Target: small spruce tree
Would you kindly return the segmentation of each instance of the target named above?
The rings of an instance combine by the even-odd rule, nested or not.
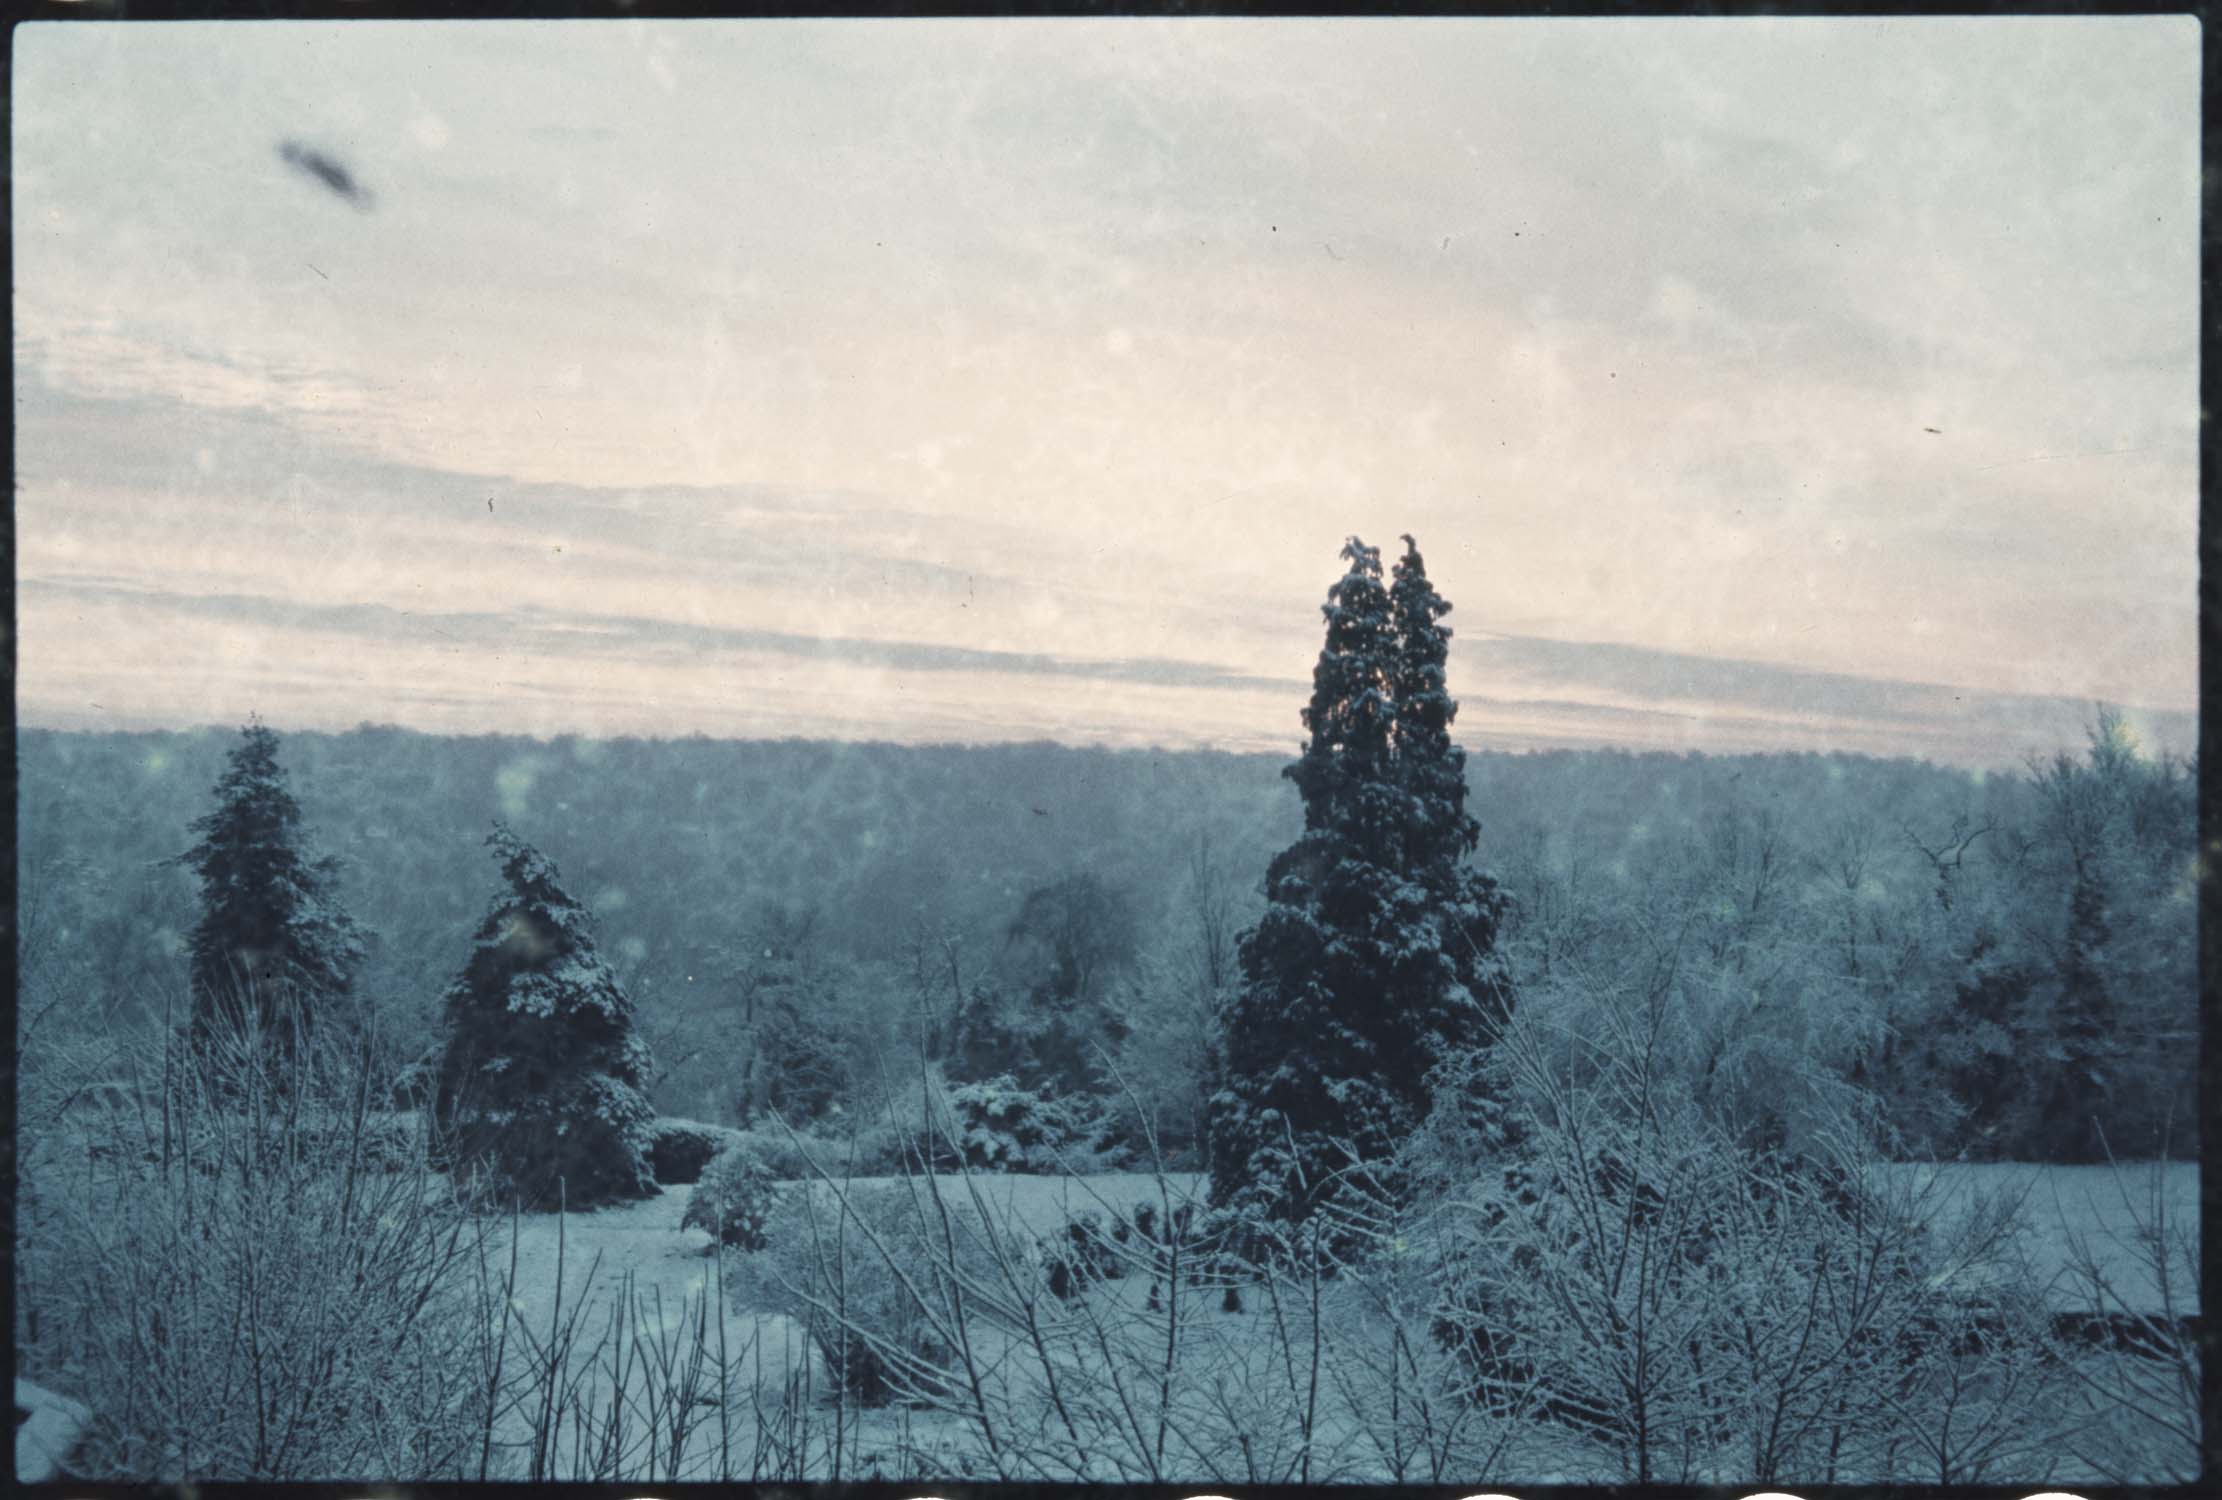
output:
[[[563,890],[553,863],[498,822],[487,842],[501,863],[505,884],[478,930],[472,955],[445,998],[447,1038],[437,1083],[434,1106],[451,1160],[483,1166],[496,1186],[532,1209],[579,1208],[655,1194],[648,1155],[654,1112],[643,1092],[651,1054],[634,1029],[632,1003],[596,950],[588,911]]]
[[[265,725],[250,721],[214,789],[215,809],[190,825],[198,841],[175,861],[195,871],[201,887],[201,916],[189,939],[190,1038],[198,1051],[219,1036],[262,1035],[280,1054],[299,1042],[325,1007],[345,996],[364,954],[364,933],[339,904],[334,891],[337,860],[315,858],[308,852],[299,809],[277,757],[279,736]]]
[[[1356,1172],[1373,1192],[1396,1189],[1391,1159],[1430,1112],[1430,1077],[1452,1052],[1485,1044],[1511,1002],[1493,939],[1503,900],[1491,881],[1461,863],[1478,841],[1478,827],[1464,811],[1463,753],[1448,738],[1455,707],[1443,686],[1448,606],[1433,590],[1415,547],[1409,548],[1391,590],[1383,586],[1379,553],[1352,537],[1342,553],[1349,566],[1325,604],[1326,637],[1303,721],[1310,734],[1299,759],[1285,770],[1305,802],[1305,831],[1268,866],[1266,911],[1238,945],[1242,983],[1230,1006],[1219,1046],[1220,1083],[1208,1111],[1213,1203],[1244,1215],[1304,1219]]]

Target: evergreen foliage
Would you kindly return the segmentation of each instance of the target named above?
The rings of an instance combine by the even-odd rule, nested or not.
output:
[[[477,931],[473,953],[445,999],[447,1038],[434,1103],[455,1160],[483,1165],[495,1182],[530,1209],[577,1208],[654,1194],[649,1156],[654,1113],[642,1090],[651,1054],[634,1029],[633,1004],[595,948],[590,913],[563,890],[553,863],[498,822],[487,842],[499,858],[506,883]]]
[[[662,1185],[691,1185],[699,1181],[707,1167],[721,1152],[741,1142],[741,1133],[726,1127],[689,1120],[665,1117],[657,1119],[651,1129],[649,1160],[655,1180]]]
[[[1906,1030],[1910,1042],[1879,1075],[1894,1118],[1916,1147],[1978,1159],[2081,1163],[2186,1153],[2197,1132],[2198,1080],[2187,1059],[2196,1052],[2196,776],[2190,762],[2141,753],[2120,714],[2101,708],[2082,757],[2063,753],[2031,766],[2026,812],[2017,823],[1958,823],[1943,848],[1981,853],[1983,859],[1938,864],[1936,931],[1923,939],[1938,957],[1942,1003]],[[1941,1101],[1953,1116],[1940,1129],[1916,1130],[1918,1102]],[[1920,851],[1937,864],[1935,840]]]
[[[1025,1088],[1008,1075],[959,1085],[948,1092],[947,1101],[955,1128],[955,1140],[964,1165],[973,1169],[1022,1173],[1054,1173],[1084,1160],[1091,1123],[1077,1104],[1039,1089]]]
[[[1479,845],[1479,824],[1463,807],[1467,791],[1464,750],[1451,741],[1450,728],[1458,708],[1447,692],[1446,673],[1450,629],[1440,621],[1452,608],[1434,589],[1412,536],[1404,535],[1407,551],[1394,568],[1391,603],[1397,650],[1392,679],[1396,779],[1407,795],[1403,853],[1410,867],[1431,867],[1446,862],[1455,865]]]
[[[1212,1202],[1270,1218],[1301,1219],[1332,1196],[1337,1178],[1360,1171],[1372,1193],[1393,1188],[1388,1162],[1429,1111],[1428,1079],[1449,1053],[1484,1044],[1509,1010],[1511,992],[1493,944],[1504,901],[1492,881],[1461,864],[1479,836],[1466,811],[1463,757],[1448,735],[1455,708],[1444,687],[1448,604],[1436,594],[1410,541],[1391,589],[1383,586],[1379,553],[1353,537],[1342,553],[1349,565],[1325,604],[1326,637],[1303,721],[1311,734],[1299,759],[1285,770],[1304,798],[1305,830],[1268,868],[1266,912],[1239,944],[1243,983],[1230,1008],[1220,1047],[1221,1085],[1211,1101]]]
[[[198,1050],[220,1036],[255,1035],[296,1040],[315,1023],[318,1010],[345,995],[364,954],[364,934],[340,906],[333,891],[337,860],[314,858],[305,850],[301,814],[277,757],[278,735],[255,721],[245,727],[214,790],[216,808],[190,825],[198,841],[175,861],[195,871],[201,886],[201,916],[189,939],[192,1038]]]
[[[1458,707],[1447,691],[1446,668],[1451,629],[1440,622],[1452,606],[1433,589],[1414,539],[1407,533],[1405,554],[1396,567],[1392,598],[1398,642],[1395,733],[1395,773],[1406,798],[1405,871],[1433,896],[1437,914],[1433,926],[1451,995],[1461,992],[1479,1008],[1484,1041],[1509,1020],[1512,993],[1506,965],[1496,951],[1496,931],[1507,902],[1494,880],[1464,863],[1481,841],[1479,823],[1466,809],[1468,782],[1465,751],[1450,738]]]
[[[700,1174],[682,1217],[681,1228],[703,1228],[717,1245],[748,1252],[763,1250],[767,1243],[767,1228],[778,1200],[780,1184],[760,1157],[744,1143],[734,1143],[716,1156]]]

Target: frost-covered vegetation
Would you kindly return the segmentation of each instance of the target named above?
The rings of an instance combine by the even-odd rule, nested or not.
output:
[[[1265,867],[1303,831],[1301,803],[1275,757],[1016,746],[957,749],[835,744],[464,739],[371,729],[283,737],[305,825],[342,861],[331,889],[371,936],[353,987],[394,1032],[397,1069],[438,1060],[442,998],[465,958],[488,898],[487,821],[501,813],[562,867],[570,891],[594,912],[601,955],[629,993],[653,1057],[647,1094],[660,1112],[719,1125],[770,1124],[750,1079],[823,1078],[777,1114],[798,1128],[846,1137],[916,1052],[920,1027],[948,1079],[1043,1081],[1029,1054],[1052,1011],[1054,944],[1013,926],[1029,896],[1081,868],[1133,907],[1132,940],[1091,958],[1084,979],[1125,1033],[1100,1037],[1125,1083],[1093,1082],[1135,1138],[1141,1108],[1178,1161],[1199,1164],[1213,1013],[1238,983],[1235,941],[1260,915]],[[1482,825],[1474,858],[1509,898],[1498,943],[1523,1002],[1582,980],[1665,971],[1703,1025],[1690,1065],[1719,1103],[1763,1119],[1776,1059],[1815,1058],[1881,1095],[1914,1154],[1989,1160],[2091,1159],[2050,1136],[2071,1113],[2039,1107],[2022,1080],[2065,1056],[2070,977],[2097,975],[2112,1020],[2078,1045],[2096,1056],[2113,1153],[2133,1158],[2192,1149],[2197,1013],[2191,767],[2140,751],[2119,722],[2041,766],[1989,774],[1853,755],[1686,756],[1606,750],[1468,754],[1468,804]],[[163,863],[187,845],[236,734],[80,734],[30,730],[19,736],[21,973],[27,1014],[52,1001],[128,1025],[158,1024],[201,913],[191,872]],[[2079,877],[2105,920],[2082,971],[2066,963]],[[971,1065],[956,1054],[965,1027],[1001,1042]]]
[[[707,1166],[723,1151],[742,1143],[739,1131],[695,1121],[666,1117],[657,1119],[651,1128],[648,1146],[649,1163],[655,1182],[666,1185],[698,1182]]]
[[[743,1250],[762,1250],[768,1242],[768,1228],[776,1205],[776,1184],[767,1167],[745,1144],[730,1145],[705,1167],[691,1194],[681,1225],[705,1230],[717,1244]]]
[[[2196,1211],[2179,1158],[2195,1146],[2192,767],[2141,753],[2120,717],[2100,711],[2084,749],[1996,777],[1849,757],[1466,756],[1453,741],[1444,603],[1411,542],[1390,572],[1354,538],[1330,600],[1302,755],[1277,783],[1271,761],[1056,750],[429,740],[409,734],[23,737],[17,1340],[24,1374],[92,1409],[68,1471],[90,1478],[772,1480],[919,1477],[1250,1483],[1543,1481],[1843,1483],[2181,1479],[2197,1470],[2201,1378]],[[473,840],[497,810],[495,900]]]
[[[443,1158],[453,1170],[483,1175],[487,1190],[539,1210],[573,1203],[581,1207],[646,1195],[655,1185],[649,1157],[654,1110],[641,1089],[652,1057],[635,1029],[632,1000],[597,952],[590,915],[563,890],[553,863],[498,823],[489,841],[500,861],[504,884],[481,923],[466,968],[447,993],[446,1032],[432,1099]]]

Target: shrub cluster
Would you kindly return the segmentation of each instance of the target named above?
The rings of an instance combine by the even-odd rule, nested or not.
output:
[[[710,1162],[723,1151],[741,1142],[741,1133],[724,1127],[679,1118],[659,1118],[650,1130],[649,1159],[654,1179],[660,1185],[690,1185],[699,1181]]]
[[[880,1118],[854,1120],[838,1131],[825,1124],[793,1129],[780,1125],[737,1130],[733,1137],[753,1149],[777,1177],[790,1180],[815,1180],[823,1176],[841,1177],[899,1175],[917,1166],[919,1159],[914,1138],[889,1120]]]
[[[964,1084],[951,1088],[945,1097],[954,1125],[955,1145],[964,1165],[973,1169],[1019,1173],[1054,1173],[1074,1165],[1070,1154],[1087,1148],[1090,1124],[1075,1107],[1038,1090],[1021,1087],[1009,1074]]]
[[[1144,1199],[1127,1212],[1105,1216],[1091,1209],[1072,1214],[1060,1231],[1037,1237],[1034,1250],[1050,1293],[1061,1300],[1069,1300],[1099,1284],[1140,1274],[1152,1283],[1145,1305],[1152,1312],[1161,1308],[1163,1285],[1177,1276],[1184,1286],[1220,1289],[1226,1311],[1240,1311],[1239,1285],[1255,1276],[1262,1262],[1237,1253],[1248,1244],[1234,1237],[1232,1216],[1201,1211],[1186,1202],[1173,1208],[1169,1220],[1158,1202]]]
[[[324,1112],[291,1121],[288,1128],[297,1150],[341,1166],[352,1160],[360,1170],[383,1172],[411,1171],[421,1164],[425,1151],[421,1117],[413,1113],[367,1112],[359,1122],[344,1112]]]
[[[787,1315],[805,1326],[849,1399],[865,1407],[930,1400],[942,1392],[957,1361],[948,1311],[960,1280],[978,1284],[995,1275],[997,1261],[982,1223],[971,1209],[946,1201],[947,1229],[923,1179],[902,1182],[799,1189],[781,1194],[769,1220],[761,1253],[740,1256],[728,1278],[728,1289],[741,1308]]]
[[[1077,1295],[1093,1282],[1124,1278],[1127,1272],[1127,1256],[1120,1252],[1133,1240],[1132,1226],[1124,1217],[1114,1216],[1108,1228],[1101,1215],[1089,1209],[1072,1215],[1061,1231],[1040,1237],[1038,1251],[1051,1293],[1062,1299]]]
[[[702,1170],[682,1218],[682,1228],[700,1228],[710,1233],[717,1244],[747,1252],[765,1248],[767,1227],[780,1194],[780,1185],[765,1165],[746,1145],[736,1143],[727,1147]]]
[[[158,1037],[121,1040],[140,1076],[162,1080],[144,1112],[112,1109],[80,1121],[63,1141],[90,1159],[75,1170],[52,1140],[35,1145],[20,1186],[16,1331],[20,1374],[86,1400],[92,1414],[69,1462],[87,1480],[303,1481],[369,1474],[452,1475],[471,1463],[492,1411],[473,1368],[475,1332],[487,1314],[468,1272],[481,1230],[447,1185],[430,1174],[408,1118],[359,1112],[361,1057],[324,1036],[292,1051],[281,1074],[251,1068],[229,1076]]]

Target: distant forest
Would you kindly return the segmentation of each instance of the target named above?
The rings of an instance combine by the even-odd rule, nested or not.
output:
[[[495,888],[484,840],[498,817],[547,854],[587,906],[657,1055],[652,1097],[665,1113],[739,1124],[777,1114],[805,1124],[876,1106],[878,1084],[926,1056],[951,1082],[1009,1075],[1022,1086],[1146,1112],[1174,1150],[1195,1153],[1217,1017],[1235,983],[1235,940],[1257,914],[1266,862],[1301,829],[1285,757],[1026,745],[911,748],[880,744],[437,736],[370,725],[343,734],[284,733],[280,754],[315,850],[338,858],[337,896],[374,937],[355,999],[412,1056],[436,1047],[438,1008]],[[1879,1095],[1907,1155],[2070,1160],[2196,1152],[2193,767],[2140,754],[2114,716],[2099,713],[2088,744],[2006,775],[1859,756],[1473,752],[1467,766],[1484,867],[1512,899],[1501,941],[1522,1008],[1546,1007],[1578,1028],[1597,1006],[1676,1005],[1692,1020],[1686,1081],[1713,1113],[1761,1143],[1796,1133],[1800,1090],[1839,1077]],[[238,735],[231,730],[95,734],[25,729],[18,734],[22,1012],[56,1004],[136,1025],[182,1003],[184,939],[196,914],[193,876],[175,863]]]

